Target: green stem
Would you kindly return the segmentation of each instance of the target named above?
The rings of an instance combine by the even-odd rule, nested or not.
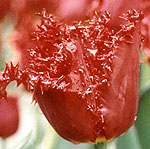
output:
[[[3,139],[2,137],[1,141],[1,145],[2,149],[6,149],[6,139]]]
[[[94,147],[94,149],[107,149],[107,144],[98,143],[100,144],[95,144]]]

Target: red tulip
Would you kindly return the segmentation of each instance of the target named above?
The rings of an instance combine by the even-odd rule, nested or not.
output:
[[[13,96],[9,96],[8,99],[9,100],[2,100],[1,98],[0,103],[0,137],[5,138],[7,138],[15,133],[16,133],[17,130],[19,125],[19,115],[18,106],[18,102],[17,98]]]
[[[69,40],[62,43],[62,47],[59,51],[53,47],[51,47],[55,54],[54,61],[51,65],[48,61],[46,65],[51,67],[46,69],[54,70],[49,74],[52,78],[49,80],[39,80],[39,81],[34,91],[34,96],[47,119],[60,136],[74,143],[87,142],[104,142],[112,139],[126,132],[133,123],[137,112],[138,102],[138,84],[139,62],[139,36],[133,24],[129,24],[116,33],[109,28],[106,23],[109,19],[109,16],[99,17],[96,12],[97,19],[102,23],[91,25],[94,22],[89,22],[88,26],[84,24],[77,24],[71,27],[73,34],[68,30],[69,36]],[[42,20],[40,37],[46,30],[49,31],[48,29],[50,22],[46,22],[46,17],[45,22]],[[53,44],[62,41],[55,37],[56,41],[52,41],[49,38],[49,44],[52,42]],[[47,46],[45,46],[42,53],[46,56],[46,52]],[[45,39],[41,37],[41,42],[42,46]],[[132,15],[139,15],[134,11]],[[38,60],[39,66],[42,62]],[[71,55],[67,52],[71,51]],[[45,24],[45,28],[42,26]]]
[[[11,81],[16,80],[19,86],[21,82],[31,90],[34,94],[34,98],[38,103],[45,116],[57,132],[64,138],[75,143],[86,142],[102,142],[110,140],[120,135],[128,130],[130,126],[134,123],[134,119],[136,115],[138,103],[138,82],[139,60],[139,36],[136,27],[137,22],[143,18],[143,14],[133,10],[124,15],[124,19],[129,21],[119,30],[115,31],[109,26],[110,14],[107,12],[103,15],[98,12],[95,12],[91,19],[82,22],[74,23],[74,25],[68,25],[57,22],[53,15],[47,15],[44,9],[41,15],[41,23],[38,27],[38,30],[32,33],[32,39],[37,45],[33,48],[28,50],[29,59],[28,60],[29,65],[27,65],[21,70],[18,65],[14,66],[11,64],[10,68],[7,64],[0,80],[0,97],[6,97],[6,87]]]

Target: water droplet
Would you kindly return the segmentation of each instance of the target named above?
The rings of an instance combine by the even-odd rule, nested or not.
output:
[[[82,73],[84,72],[84,70],[80,68],[77,70]]]
[[[103,125],[104,123],[104,116],[102,115],[100,115]]]
[[[88,88],[85,92],[85,94],[91,94],[92,92],[91,88]]]
[[[101,71],[99,70],[96,72],[99,74],[101,74]]]
[[[91,81],[93,82],[94,81],[94,77],[92,76],[90,76]]]
[[[89,64],[87,63],[86,64],[86,65],[89,69]]]
[[[137,120],[137,116],[135,116],[134,119],[135,122]]]
[[[84,82],[80,83],[84,86],[85,86],[85,83]]]
[[[74,70],[74,73],[77,74],[77,70]]]
[[[107,79],[104,79],[100,82],[105,83],[109,82],[108,81]]]
[[[88,49],[87,47],[87,51],[95,57],[97,52],[97,49]]]

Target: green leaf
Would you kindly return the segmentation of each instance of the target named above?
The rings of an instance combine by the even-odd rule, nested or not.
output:
[[[35,122],[35,126],[36,130],[35,131],[36,135],[35,133],[33,140],[32,138],[32,142],[28,143],[25,147],[24,145],[24,149],[36,149],[37,147],[41,142],[44,136],[44,129],[42,123],[40,119],[41,117],[39,116],[41,116],[39,112],[40,112],[38,107],[34,107],[36,108],[35,113],[36,120]]]
[[[142,148],[143,149],[149,149],[150,147],[150,84],[149,82],[145,84],[140,91],[140,100],[138,112],[137,127],[138,132],[140,141]]]
[[[139,96],[141,100],[149,91],[150,93],[150,81],[148,81],[140,88],[139,92]]]
[[[94,149],[94,145],[92,144],[80,144],[76,145],[71,143],[70,142],[65,140],[62,138],[58,136],[57,135],[57,140],[53,147],[49,149]]]
[[[18,149],[25,149],[26,144],[27,145],[31,138],[32,132],[28,132],[30,133],[25,137],[22,139],[21,143],[20,143],[14,147],[11,148]]]
[[[8,15],[8,17],[7,15],[3,21],[1,28],[1,32],[0,36],[1,40],[0,47],[1,45],[0,49],[1,47],[0,60],[0,68],[1,72],[3,69],[4,71],[5,65],[4,61],[10,62],[10,61],[12,58],[13,54],[12,49],[12,45],[11,45],[9,41],[8,43],[8,36],[11,35],[9,34],[13,32],[15,24],[15,20]]]
[[[147,64],[141,64],[140,67],[140,79],[139,84],[140,82],[140,87],[146,84],[144,83],[147,83],[147,81],[150,81],[150,66]]]
[[[142,149],[140,144],[138,135],[137,130],[135,126],[132,126],[128,131],[127,133],[121,136],[116,139],[117,141],[116,140],[117,149]]]

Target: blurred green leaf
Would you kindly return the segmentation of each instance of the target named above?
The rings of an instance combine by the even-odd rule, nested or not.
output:
[[[44,136],[44,129],[40,119],[41,118],[39,112],[39,108],[38,107],[34,107],[36,108],[35,113],[36,120],[35,125],[36,130],[35,131],[36,134],[35,134],[33,139],[32,142],[31,142],[25,146],[24,145],[24,149],[34,149],[38,148],[38,146],[41,142]]]
[[[0,70],[2,71],[4,69],[5,65],[5,61],[10,62],[10,61],[12,58],[13,54],[12,50],[12,46],[9,41],[9,38],[10,32],[11,34],[14,29],[15,22],[14,18],[13,18],[8,15],[8,17],[7,15],[3,21],[2,26],[1,32],[2,30],[0,37],[2,41],[1,44],[2,52],[0,56]]]
[[[150,81],[150,66],[147,64],[141,64],[140,67],[140,87],[142,87],[144,85],[146,85],[144,84],[148,82],[146,81]]]
[[[11,148],[18,149],[25,149],[26,144],[27,145],[31,138],[32,132],[28,132],[30,133],[25,137],[22,139],[21,143],[20,143],[14,147]]]
[[[48,149],[94,149],[94,145],[92,144],[83,144],[75,145],[71,143],[70,142],[65,140],[62,138],[58,136],[57,139],[57,140],[53,147],[52,147]]]
[[[148,82],[141,88],[140,93],[140,100],[138,112],[137,127],[138,132],[140,141],[142,148],[143,149],[149,149],[150,147],[150,83]]]
[[[132,126],[128,131],[127,133],[121,136],[116,139],[117,141],[116,140],[117,149],[142,149],[139,141],[139,137],[135,126]]]
[[[139,96],[141,100],[149,91],[150,93],[150,81],[147,81],[144,86],[141,87],[139,91]]]

